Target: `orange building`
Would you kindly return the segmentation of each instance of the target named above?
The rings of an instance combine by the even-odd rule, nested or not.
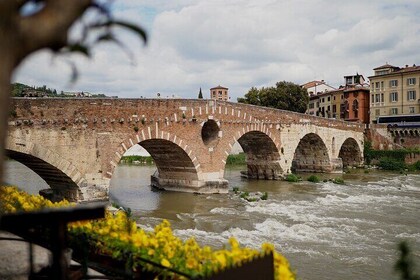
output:
[[[368,124],[370,122],[369,109],[369,102],[370,90],[368,87],[358,86],[350,86],[343,90],[344,94],[344,102],[341,109],[341,117],[346,121],[360,122]]]

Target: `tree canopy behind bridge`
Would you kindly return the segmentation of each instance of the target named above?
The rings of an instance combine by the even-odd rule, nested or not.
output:
[[[306,111],[309,100],[307,90],[302,88],[298,85],[291,82],[281,81],[283,82],[277,82],[274,87],[263,87],[259,89],[253,86],[243,98],[238,98],[238,102],[241,103],[263,106],[292,111],[303,113]]]

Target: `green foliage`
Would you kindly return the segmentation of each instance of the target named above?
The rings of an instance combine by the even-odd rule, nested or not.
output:
[[[233,189],[232,189],[235,194],[237,194],[239,191],[239,187],[233,187]]]
[[[413,165],[416,170],[420,170],[420,161],[418,161],[414,164]]]
[[[246,163],[246,157],[245,153],[240,153],[238,154],[232,155],[228,155],[226,163],[226,165],[245,165]]]
[[[402,161],[399,159],[388,157],[385,157],[381,158],[378,164],[379,167],[385,170],[392,170],[401,171],[405,169],[406,169],[406,165],[404,161]]]
[[[335,178],[331,181],[336,184],[341,184],[341,185],[345,184],[344,180],[341,178]]]
[[[306,111],[309,99],[306,89],[301,88],[300,86],[291,82],[281,81],[283,82],[277,82],[275,87],[270,87],[258,89],[254,87],[251,88],[245,96],[244,98],[238,98],[238,103],[243,103],[256,105],[270,107],[280,109],[293,111],[303,113]]]
[[[203,96],[201,88],[200,89],[198,96],[198,99],[203,99]]]
[[[121,163],[129,164],[133,164],[136,162],[140,162],[138,163],[149,165],[153,165],[154,163],[153,158],[150,156],[142,156],[132,155],[130,156],[123,156],[121,159]]]
[[[300,181],[300,177],[292,173],[291,174],[287,174],[286,178],[285,179],[286,181],[291,182],[296,182]]]
[[[245,191],[246,192],[242,192],[240,195],[240,198],[247,199],[249,195],[249,192]]]
[[[268,193],[267,192],[263,192],[265,193],[260,197],[262,201],[263,200],[267,200],[268,198]]]
[[[65,95],[63,91],[62,90],[60,94],[58,94],[56,89],[50,88],[49,89],[46,85],[40,86],[30,86],[25,84],[19,83],[13,83],[12,86],[12,91],[11,93],[12,97],[24,97],[27,93],[28,92],[34,93],[39,96],[58,97],[66,97],[70,98],[74,96],[69,95]],[[103,94],[93,94],[89,97],[96,98],[98,98],[107,97]]]
[[[319,177],[315,175],[311,175],[307,180],[310,182],[312,182],[316,183],[320,182],[320,178]]]

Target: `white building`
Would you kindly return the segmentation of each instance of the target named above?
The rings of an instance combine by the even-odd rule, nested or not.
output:
[[[308,94],[309,96],[319,94],[317,93],[322,93],[333,90],[335,90],[337,89],[333,87],[327,84],[326,84],[324,80],[320,80],[322,81],[312,81],[301,85],[301,87],[307,89]]]

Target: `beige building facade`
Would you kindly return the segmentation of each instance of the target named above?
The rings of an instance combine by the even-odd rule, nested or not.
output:
[[[420,66],[412,65],[414,66],[406,66],[402,68],[390,65],[391,64],[386,64],[374,69],[374,76],[369,77],[370,81],[370,120],[375,124],[380,116],[388,116],[407,115],[420,114]]]

